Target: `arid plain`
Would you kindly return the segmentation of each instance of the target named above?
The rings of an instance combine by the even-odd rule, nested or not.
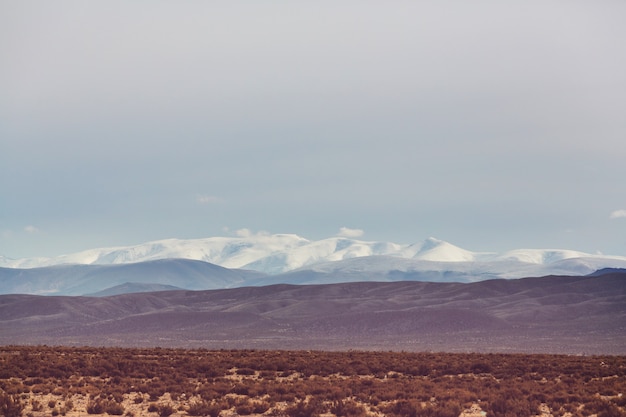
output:
[[[95,415],[156,416],[278,416],[293,417],[316,416],[464,416],[589,416],[608,417],[625,415],[626,357],[620,356],[527,355],[515,354],[462,354],[352,351],[344,352],[296,351],[213,350],[90,348],[6,347],[0,349],[0,399],[4,416],[78,416]]]

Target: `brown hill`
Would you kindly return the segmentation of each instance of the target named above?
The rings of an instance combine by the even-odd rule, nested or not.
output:
[[[306,286],[280,285],[205,291],[174,291],[128,294],[106,297],[47,297],[27,295],[0,295],[0,344],[31,344],[121,346],[163,346],[219,348],[342,349],[530,352],[626,354],[626,273],[616,272],[594,277],[568,277],[554,276],[513,280],[493,280],[474,283],[430,283],[426,282],[352,283]]]

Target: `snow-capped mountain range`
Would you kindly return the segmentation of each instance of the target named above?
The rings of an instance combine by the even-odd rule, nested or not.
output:
[[[502,253],[488,252],[473,252],[431,237],[418,244],[402,244],[359,240],[341,237],[335,237],[314,241],[292,234],[258,234],[238,237],[215,237],[199,239],[171,239],[155,241],[133,246],[93,249],[52,258],[11,259],[0,256],[0,267],[11,268],[37,268],[58,265],[111,265],[135,263],[165,259],[186,259],[203,261],[231,269],[246,269],[273,275],[302,270],[309,270],[320,273],[367,273],[396,271],[407,272],[454,272],[464,274],[467,280],[477,280],[492,277],[512,278],[553,274],[585,275],[601,268],[626,268],[626,256],[605,256],[569,250],[551,249],[519,249]]]

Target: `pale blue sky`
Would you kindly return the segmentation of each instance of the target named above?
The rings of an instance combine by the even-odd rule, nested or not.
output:
[[[469,249],[498,251],[522,247],[564,248],[626,256],[626,211],[626,157],[626,2],[620,1],[358,1],[295,2],[291,1],[53,1],[0,1],[0,255],[11,257],[50,256],[95,247],[134,244],[164,238],[191,238],[224,235],[240,228],[297,234],[314,240],[335,235],[341,226],[364,230],[363,239],[414,243],[433,236]]]

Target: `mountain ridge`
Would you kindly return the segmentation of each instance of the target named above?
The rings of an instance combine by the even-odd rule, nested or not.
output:
[[[278,284],[326,284],[342,282],[376,281],[381,282],[404,281],[473,282],[497,278],[512,279],[533,276],[562,275],[586,275],[605,268],[626,268],[626,257],[609,257],[568,250],[519,249],[500,254],[491,252],[472,252],[432,237],[418,244],[402,245],[389,242],[372,242],[339,237],[310,241],[295,235],[271,235],[263,234],[233,238],[212,238],[187,240],[167,239],[134,246],[95,249],[43,260],[39,258],[10,261],[4,260],[4,267],[0,265],[0,294],[17,293],[52,295],[74,295],[97,294],[128,282],[143,286],[156,285],[172,286],[190,290],[200,290]],[[119,286],[115,291],[132,288]]]
[[[400,244],[389,242],[359,240],[342,237],[334,237],[312,241],[293,234],[257,234],[248,236],[228,237],[213,237],[197,239],[167,239],[148,242],[138,245],[91,249],[51,258],[34,258],[10,259],[0,256],[0,267],[22,269],[67,264],[110,265],[135,263],[163,259],[186,259],[202,261],[228,268],[253,270],[269,274],[278,274],[313,266],[318,264],[372,256],[389,256],[397,258],[425,261],[455,263],[462,262],[499,262],[518,261],[527,264],[547,265],[567,259],[579,258],[600,261],[600,267],[626,267],[626,256],[615,256],[597,255],[566,249],[516,249],[501,253],[491,252],[473,252],[444,241],[431,237],[420,243]]]

